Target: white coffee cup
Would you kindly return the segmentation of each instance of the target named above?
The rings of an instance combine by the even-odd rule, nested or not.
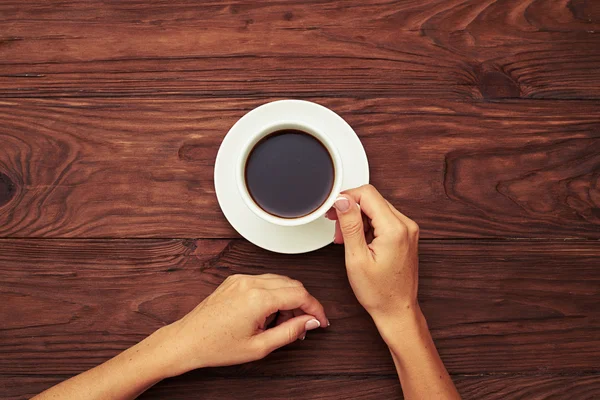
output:
[[[279,121],[265,126],[259,127],[255,132],[251,133],[249,138],[243,147],[236,167],[237,169],[236,175],[239,192],[245,204],[251,210],[259,217],[264,220],[273,224],[283,226],[298,226],[310,223],[323,216],[333,205],[341,189],[342,183],[342,162],[338,151],[331,141],[325,133],[304,122],[292,121]],[[313,136],[321,142],[328,151],[333,162],[334,170],[334,180],[331,191],[327,198],[321,206],[309,214],[296,218],[284,218],[273,215],[265,211],[257,205],[251,196],[248,190],[245,179],[245,169],[247,159],[255,145],[262,139],[268,135],[275,132],[288,129],[302,131]]]

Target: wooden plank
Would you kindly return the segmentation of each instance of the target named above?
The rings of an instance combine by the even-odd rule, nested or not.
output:
[[[222,138],[240,116],[267,100],[230,99],[153,99],[7,100],[0,102],[0,237],[84,237],[89,238],[132,237],[227,238],[238,237],[223,216],[216,201],[213,184],[213,163]],[[339,112],[358,132],[369,156],[372,181],[390,200],[422,226],[422,237],[559,237],[600,238],[600,101],[520,101],[497,103],[460,103],[443,100],[320,98],[315,100]]]
[[[600,98],[600,76],[596,72],[600,66],[600,13],[592,1],[549,2],[435,0],[388,2],[356,0],[285,2],[275,0],[256,2],[246,0],[233,2],[176,0],[166,3],[135,1],[125,2],[77,1],[58,7],[41,0],[24,3],[12,2],[0,4],[2,31],[0,38],[0,96],[136,96],[160,93],[201,95],[308,96],[391,96],[450,98]]]
[[[274,353],[265,360],[236,367],[208,370],[202,373],[217,376],[259,376],[393,374],[394,370],[388,351],[369,317],[355,300],[346,278],[343,263],[343,251],[338,245],[304,255],[278,255],[261,250],[244,241],[202,240],[40,240],[0,239],[0,303],[4,306],[0,318],[0,375],[60,375],[77,373],[98,364],[138,341],[158,328],[183,316],[214,289],[227,276],[234,273],[280,273],[299,279],[324,305],[332,324],[329,329],[311,332],[306,339]],[[597,306],[600,293],[600,241],[445,241],[423,241],[421,246],[420,301],[443,360],[451,374],[546,373],[572,374],[585,372],[597,373],[600,354],[600,310]]]
[[[139,399],[197,399],[200,392],[204,400],[219,399],[269,399],[273,400],[306,399],[322,400],[327,399],[353,400],[358,399],[370,400],[393,399],[402,399],[401,389],[396,377],[334,377],[308,378],[298,377],[293,379],[281,378],[252,378],[248,379],[230,378],[217,378],[204,375],[199,371],[184,376],[162,382],[145,393]],[[536,376],[516,376],[512,375],[492,376],[459,376],[453,378],[464,400],[501,400],[519,398],[525,398],[529,400],[556,399],[566,399],[591,400],[600,396],[600,375],[569,376],[546,375]],[[0,384],[0,394],[4,400],[15,400],[26,399],[61,381],[64,377],[37,377],[5,376],[0,379],[5,382]]]

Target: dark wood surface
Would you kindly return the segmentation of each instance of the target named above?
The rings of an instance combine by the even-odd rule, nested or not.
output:
[[[186,375],[161,383],[139,398],[144,399],[181,399],[198,398],[210,400],[219,400],[224,398],[245,399],[253,399],[260,398],[276,400],[299,399],[303,398],[333,400],[340,399],[357,399],[376,400],[401,398],[401,391],[396,377],[342,377],[308,378],[304,377],[284,378],[222,378],[218,379],[194,373]],[[501,400],[519,398],[531,400],[556,399],[595,399],[600,387],[600,379],[597,375],[581,376],[565,376],[543,375],[525,376],[501,375],[499,376],[463,376],[455,377],[456,386],[464,398]],[[45,378],[11,377],[8,385],[4,386],[5,392],[9,394],[6,400],[19,399],[33,395],[66,378],[66,376],[54,376]]]
[[[221,140],[236,119],[256,106],[279,98],[304,98],[333,108],[356,129],[368,153],[373,184],[422,227],[420,300],[442,358],[465,399],[600,399],[600,3],[592,0],[487,1],[482,0],[360,1],[91,1],[35,2],[0,1],[0,388],[0,398],[23,399],[107,359],[190,310],[229,274],[275,272],[299,278],[325,305],[333,325],[254,364],[199,371],[160,383],[141,398],[217,399],[388,399],[402,397],[389,354],[370,320],[354,298],[345,278],[342,249],[332,246],[306,255],[286,256],[260,250],[239,237],[220,213],[212,180],[214,159]]]
[[[342,114],[360,135],[369,157],[372,181],[384,195],[421,225],[423,238],[492,237],[600,238],[600,101],[550,101],[460,102],[432,99],[376,98],[360,99],[344,98],[312,98]],[[0,235],[13,237],[129,237],[232,238],[237,236],[221,213],[214,194],[213,165],[220,142],[233,123],[247,111],[265,102],[265,99],[228,98],[224,99],[141,98],[126,99],[7,99],[0,102],[0,116],[3,126],[0,136],[5,149],[0,159],[2,172],[15,188],[0,192],[0,201],[5,203],[0,214]]]
[[[210,400],[219,400],[224,398],[243,399],[261,399],[283,400],[309,398],[330,400],[343,399],[357,399],[376,400],[401,398],[401,391],[396,377],[341,377],[337,376],[318,378],[295,377],[291,379],[275,377],[264,378],[223,378],[217,379],[200,374],[191,373],[180,377],[160,383],[150,391],[141,396],[140,399],[181,399],[198,398]],[[464,398],[502,400],[515,398],[532,400],[555,399],[595,399],[600,388],[600,379],[597,375],[579,376],[565,376],[543,375],[525,376],[501,375],[499,376],[463,376],[455,377],[456,386]],[[46,378],[12,377],[4,391],[9,394],[6,400],[19,399],[38,393],[46,388],[63,380],[67,376],[55,376]]]
[[[107,2],[81,0],[55,4],[42,0],[31,0],[25,7],[18,2],[4,2],[1,6],[3,33],[0,44],[4,60],[0,61],[0,84],[4,89],[3,96],[142,96],[155,93],[206,96],[244,95],[262,98],[269,96],[332,96],[347,95],[470,99],[514,97],[600,99],[600,77],[597,70],[600,59],[600,8],[596,0],[497,1],[481,0],[365,1],[361,0],[315,1],[215,1],[197,2],[192,0]]]
[[[36,240],[6,239],[0,241],[1,280],[9,289],[2,296],[15,306],[7,310],[0,343],[0,374],[18,373],[59,374],[75,373],[91,367],[133,344],[158,328],[183,316],[230,274],[279,272],[304,282],[309,291],[323,302],[333,325],[327,331],[310,332],[306,341],[296,343],[257,363],[205,372],[219,376],[312,375],[345,374],[389,375],[394,373],[393,364],[368,315],[357,303],[346,280],[342,248],[333,246],[305,255],[279,255],[260,250],[243,240]],[[600,275],[597,271],[598,244],[579,241],[555,242],[428,240],[421,245],[420,302],[447,368],[452,374],[545,373],[573,374],[596,371],[600,357],[600,310],[597,297],[600,291]],[[34,322],[22,317],[23,312],[36,317]]]

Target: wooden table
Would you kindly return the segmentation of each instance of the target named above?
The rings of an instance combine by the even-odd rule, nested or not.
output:
[[[214,194],[213,167],[218,146],[231,125],[251,108],[278,98],[300,98],[318,102],[338,112],[358,132],[370,159],[372,181],[398,208],[421,224],[420,300],[442,358],[465,399],[600,399],[600,10],[597,0],[215,1],[0,1],[0,399],[22,399],[102,362],[159,328],[181,317],[232,273],[281,273],[299,279],[324,304],[333,325],[254,364],[199,371],[161,383],[141,397],[151,399],[394,399],[402,395],[388,352],[372,323],[354,298],[345,276],[342,248],[334,245],[306,255],[288,256],[263,251],[240,238],[221,214]]]

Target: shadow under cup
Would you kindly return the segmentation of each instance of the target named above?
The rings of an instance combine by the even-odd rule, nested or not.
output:
[[[342,175],[341,159],[337,150],[325,134],[303,123],[286,122],[272,125],[262,129],[251,136],[250,140],[243,146],[237,169],[238,188],[245,203],[257,216],[273,224],[284,226],[297,226],[309,223],[324,215],[332,206],[341,189]]]

